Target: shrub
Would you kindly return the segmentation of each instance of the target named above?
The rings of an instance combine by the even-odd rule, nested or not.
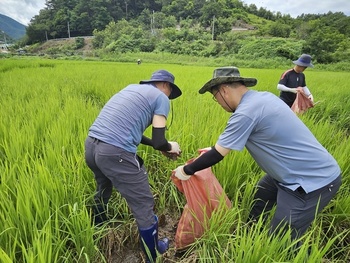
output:
[[[75,39],[75,49],[79,49],[84,47],[85,43],[85,42],[84,38],[78,37],[76,38]]]

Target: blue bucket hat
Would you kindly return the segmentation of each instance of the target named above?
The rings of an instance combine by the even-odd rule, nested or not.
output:
[[[143,84],[154,82],[167,82],[171,85],[172,89],[170,96],[169,94],[169,99],[174,99],[180,96],[181,96],[182,93],[180,89],[177,85],[174,84],[175,77],[169,72],[165,70],[158,70],[153,73],[150,80],[143,80],[138,83]]]
[[[299,66],[306,67],[314,67],[314,66],[311,62],[311,56],[307,54],[302,54],[298,59],[298,60],[293,61],[294,64]]]

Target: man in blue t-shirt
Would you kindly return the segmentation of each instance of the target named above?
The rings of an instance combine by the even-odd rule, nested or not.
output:
[[[170,107],[170,100],[179,97],[182,93],[178,86],[174,84],[175,77],[167,70],[158,70],[152,74],[151,79],[142,81],[138,84],[129,85],[116,94],[107,102],[90,128],[85,143],[85,158],[88,166],[94,174],[97,187],[94,199],[95,203],[93,207],[94,220],[95,224],[101,224],[107,220],[106,211],[106,206],[111,196],[113,187],[117,189],[126,200],[136,220],[142,240],[141,244],[148,262],[155,261],[156,257],[156,248],[161,255],[168,249],[169,241],[165,238],[158,241],[158,219],[153,210],[154,204],[154,199],[150,189],[147,172],[144,166],[141,157],[136,154],[137,148],[140,143],[148,145],[170,157],[175,158],[180,155],[181,151],[177,142],[169,142],[165,137],[166,122]],[[148,138],[142,134],[152,124],[152,138]]]
[[[265,174],[258,184],[253,206],[250,213],[250,219],[255,220],[263,213],[269,211],[276,205],[276,210],[271,222],[271,234],[288,225],[292,231],[292,239],[302,236],[318,214],[330,201],[335,195],[341,184],[341,171],[336,161],[332,156],[317,140],[306,126],[285,103],[272,93],[254,91],[247,88],[256,85],[257,79],[240,77],[237,67],[224,67],[215,70],[213,78],[204,85],[198,92],[202,94],[208,91],[212,93],[215,100],[227,111],[232,113],[224,130],[211,150],[202,155],[190,164],[180,166],[175,169],[175,176],[182,180],[187,180],[198,171],[211,166],[221,161],[231,150],[240,151],[246,148]]]

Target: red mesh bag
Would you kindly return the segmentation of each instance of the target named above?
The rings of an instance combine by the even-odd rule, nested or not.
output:
[[[208,227],[209,220],[214,210],[220,207],[226,209],[231,208],[232,204],[226,195],[217,179],[213,173],[210,167],[203,170],[196,172],[189,180],[183,181],[175,177],[173,172],[171,179],[180,192],[184,194],[187,202],[184,207],[183,212],[179,221],[175,237],[175,246],[176,250],[183,250],[189,246],[198,238],[200,238]],[[198,151],[201,155],[209,149],[202,149]],[[188,164],[194,161],[195,158],[185,162]]]
[[[295,100],[291,108],[293,111],[294,112],[298,114],[301,114],[307,111],[309,108],[314,107],[314,103],[302,92],[297,92],[297,95]]]

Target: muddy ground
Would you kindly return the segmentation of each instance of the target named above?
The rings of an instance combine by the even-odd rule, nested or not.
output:
[[[140,248],[138,232],[136,226],[133,225],[132,227],[121,232],[112,227],[107,228],[108,233],[99,243],[100,251],[105,257],[108,263],[142,263],[146,261]],[[196,255],[193,253],[184,257],[185,251],[176,251],[175,246],[175,236],[178,222],[180,218],[170,214],[158,214],[159,220],[159,238],[166,237],[169,239],[170,243],[169,250],[158,259],[157,262],[170,263],[178,262],[185,263],[192,263],[196,262]]]

